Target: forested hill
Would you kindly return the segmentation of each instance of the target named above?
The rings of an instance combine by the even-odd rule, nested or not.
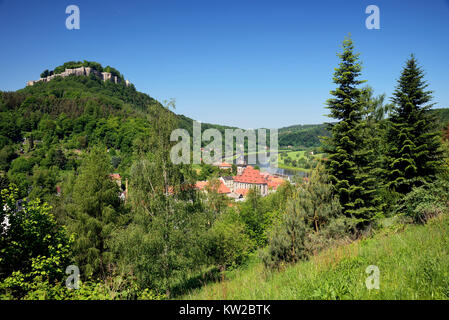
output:
[[[437,109],[432,109],[431,112],[433,112],[438,122],[438,129],[442,129],[448,126],[449,120],[449,108],[435,108]]]
[[[306,148],[313,147],[318,147],[321,145],[321,141],[320,137],[326,136],[330,136],[330,132],[326,129],[328,125],[324,124],[317,124],[313,125],[295,125],[284,127],[279,129],[279,144],[281,147],[285,147],[289,146]],[[449,121],[449,108],[439,108],[430,110],[434,114],[438,122],[438,129],[440,130],[447,126]]]
[[[137,91],[132,84],[127,86],[123,83],[104,81],[92,74],[88,76],[78,76],[56,77],[48,82],[41,81],[14,92],[0,92],[0,175],[1,189],[11,182],[15,183],[24,194],[30,192],[32,196],[38,196],[45,199],[47,194],[53,194],[64,172],[76,169],[81,164],[81,157],[85,150],[100,144],[105,146],[109,149],[114,168],[118,172],[126,176],[133,159],[133,153],[141,140],[148,136],[152,121],[164,110],[162,104],[148,95]],[[192,132],[192,119],[182,115],[176,115],[180,127]],[[227,127],[210,124],[202,124],[202,130],[213,127],[222,131]]]
[[[325,136],[329,136],[330,134],[326,128],[326,124],[318,124],[314,125],[296,125],[285,127],[279,129],[279,143],[280,147],[285,147],[289,146],[306,148],[311,147],[317,147],[321,145],[320,137]]]

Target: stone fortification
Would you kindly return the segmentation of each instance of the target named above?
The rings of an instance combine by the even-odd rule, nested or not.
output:
[[[32,80],[27,82],[27,86],[31,86],[40,81],[47,82],[51,81],[53,79],[58,76],[62,77],[66,77],[70,75],[83,76],[88,76],[92,73],[104,81],[110,80],[115,83],[119,83],[122,81],[120,77],[114,76],[109,72],[100,72],[90,67],[78,67],[80,68],[69,69],[65,69],[65,71],[61,73],[48,76],[44,78],[40,78],[39,80]],[[128,80],[125,80],[125,85],[129,87],[130,83]]]

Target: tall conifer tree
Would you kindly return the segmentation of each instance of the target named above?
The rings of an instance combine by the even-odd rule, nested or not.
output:
[[[364,134],[366,125],[364,118],[366,107],[362,98],[362,90],[358,86],[366,81],[358,80],[362,68],[358,58],[360,54],[355,54],[352,40],[349,36],[343,42],[343,52],[338,54],[341,60],[339,67],[335,69],[333,81],[339,86],[330,92],[334,97],[327,101],[328,109],[330,109],[330,117],[337,119],[337,123],[328,124],[332,135],[325,144],[325,150],[329,155],[329,159],[326,163],[326,167],[335,192],[339,197],[345,215],[358,219],[360,223],[364,223],[374,218],[378,210],[376,203],[379,199],[376,196],[376,180],[372,173],[372,165],[370,161],[372,151],[365,144]]]
[[[386,173],[387,185],[393,190],[402,194],[408,193],[414,187],[435,179],[440,161],[440,139],[436,130],[436,121],[429,111],[432,106],[432,91],[427,91],[428,83],[423,80],[424,72],[418,65],[415,57],[411,55],[404,68],[398,81],[392,100],[395,106],[388,122],[387,135],[388,146],[386,160]]]
[[[113,255],[110,250],[107,243],[113,233],[114,229],[118,227],[123,216],[123,205],[119,197],[119,189],[116,183],[111,179],[109,175],[112,171],[110,161],[105,147],[94,147],[84,160],[80,169],[80,173],[76,179],[73,189],[72,200],[68,207],[70,219],[69,226],[69,231],[75,233],[75,241],[74,245],[75,259],[84,275],[89,275],[98,276],[105,278],[114,259]]]

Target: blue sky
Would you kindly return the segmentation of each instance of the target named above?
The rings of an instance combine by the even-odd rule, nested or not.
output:
[[[406,59],[413,52],[425,70],[438,107],[449,107],[449,0],[413,1],[390,0],[350,1],[219,0],[79,1],[36,1],[0,0],[0,90],[16,90],[24,87],[27,80],[37,79],[43,70],[51,69],[69,60],[91,60],[117,68],[140,90],[161,101],[176,98],[177,112],[201,121],[249,128],[266,127],[270,128],[298,124],[309,124],[327,121],[325,103],[333,87],[332,74],[338,63],[337,53],[345,36],[350,32],[364,65],[362,77],[375,89],[376,94],[385,93],[390,97]],[[380,30],[368,30],[365,26],[365,8],[372,3],[380,8]],[[79,6],[81,14],[80,30],[68,30],[65,26],[66,15],[65,8],[71,4]]]

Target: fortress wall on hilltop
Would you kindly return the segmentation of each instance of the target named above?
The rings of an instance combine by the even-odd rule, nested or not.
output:
[[[44,78],[40,78],[39,80],[32,80],[27,82],[27,86],[31,86],[40,81],[47,82],[51,81],[53,79],[58,76],[62,77],[66,77],[71,75],[82,76],[89,76],[91,73],[98,77],[104,81],[110,80],[117,84],[121,82],[121,78],[114,76],[109,72],[100,72],[96,70],[89,67],[78,67],[80,68],[69,69],[65,69],[65,71],[61,73],[48,76]],[[128,80],[125,80],[125,85],[129,87],[130,83]]]

